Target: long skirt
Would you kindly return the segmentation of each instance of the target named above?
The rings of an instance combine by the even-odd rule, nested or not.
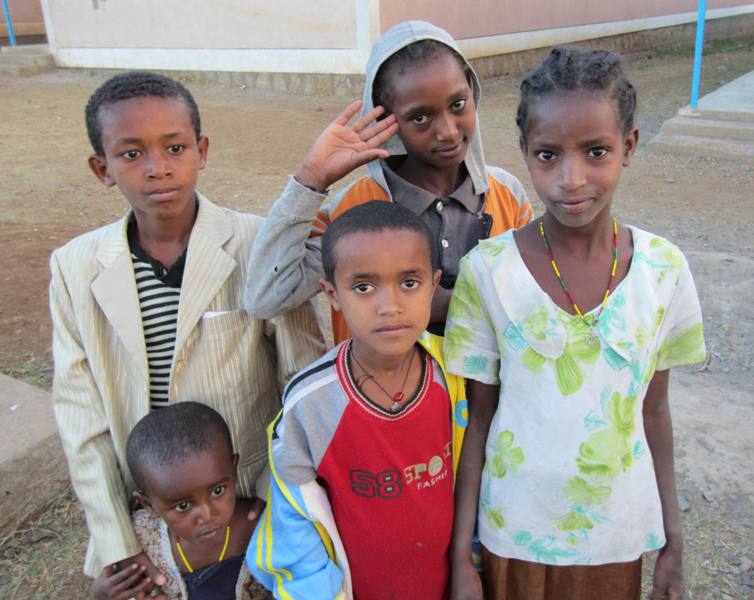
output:
[[[642,563],[641,558],[631,562],[584,566],[555,566],[496,556],[483,547],[482,549],[485,596],[488,600],[639,600],[641,595],[641,585]]]

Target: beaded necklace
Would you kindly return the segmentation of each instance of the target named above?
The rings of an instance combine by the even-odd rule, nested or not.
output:
[[[363,375],[356,379],[356,387],[361,390],[364,382],[370,379],[393,403],[389,410],[394,413],[398,412],[402,407],[405,400],[405,395],[404,391],[410,371],[411,366],[416,350],[416,345],[413,346],[412,352],[409,357],[405,376],[400,391],[394,394],[392,394],[380,384],[374,376],[368,372],[358,359],[353,351],[352,342],[349,348],[350,355],[363,372]]]
[[[180,541],[178,536],[176,536],[176,546],[184,564],[189,573],[193,573],[194,570],[188,561],[184,552],[181,546]],[[221,553],[217,562],[222,562],[226,553],[228,547],[230,532],[230,525],[226,526],[225,539],[223,547]]]
[[[586,325],[588,329],[583,341],[587,344],[592,345],[598,342],[598,338],[593,331],[606,304],[611,291],[617,268],[618,260],[618,225],[616,219],[612,217],[613,229],[613,260],[607,287],[594,320],[590,322],[583,314],[579,307],[574,301],[562,276],[558,267],[553,253],[545,233],[544,226],[544,217],[542,217],[539,224],[539,228],[547,253],[556,276],[563,290],[576,313]]]

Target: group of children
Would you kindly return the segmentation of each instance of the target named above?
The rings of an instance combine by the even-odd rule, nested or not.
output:
[[[682,536],[676,499],[668,392],[669,368],[704,359],[701,311],[686,259],[672,243],[611,217],[611,203],[623,167],[628,166],[639,139],[633,120],[637,96],[614,53],[558,47],[522,82],[517,118],[521,151],[545,213],[535,220],[521,184],[505,170],[485,165],[477,116],[481,86],[449,34],[425,22],[405,22],[387,31],[371,50],[363,102],[353,104],[322,132],[264,220],[217,207],[195,190],[209,150],[195,102],[182,85],[153,73],[118,74],[94,93],[87,107],[87,127],[94,152],[88,164],[105,186],[117,185],[132,207],[121,221],[78,237],[52,255],[55,411],[76,492],[84,507],[91,538],[85,566],[96,598],[391,598],[466,599],[639,598],[642,553],[658,549],[651,599],[682,597]],[[326,353],[311,300],[321,290],[331,306],[335,346]],[[369,173],[327,201],[327,189],[362,164]]]

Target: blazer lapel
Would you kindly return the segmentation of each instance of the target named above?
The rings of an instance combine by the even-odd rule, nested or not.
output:
[[[134,360],[141,372],[148,373],[145,342],[142,325],[140,307],[131,257],[126,235],[126,227],[131,215],[130,210],[121,221],[113,225],[101,242],[97,252],[97,257],[103,269],[91,284],[91,290],[97,302],[111,325]]]
[[[178,321],[174,359],[178,356],[184,344],[211,302],[225,282],[237,266],[236,260],[224,250],[223,246],[233,235],[232,227],[223,210],[210,203],[206,198],[197,193],[199,200],[199,210],[189,242],[181,296],[180,294]],[[190,287],[190,293],[183,292]]]

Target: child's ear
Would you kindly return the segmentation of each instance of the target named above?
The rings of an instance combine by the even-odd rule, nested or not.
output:
[[[628,167],[638,144],[639,136],[638,128],[633,128],[624,141],[623,164],[624,167]]]
[[[110,177],[107,165],[106,159],[96,154],[92,154],[88,160],[89,167],[94,174],[102,183],[108,187],[111,187],[115,185],[115,181]]]
[[[320,278],[320,286],[321,290],[332,307],[335,311],[340,312],[341,310],[340,304],[338,298],[337,291],[335,287],[331,282],[324,278]]]
[[[525,160],[526,157],[527,151],[527,144],[525,139],[523,136],[519,136],[519,148]]]
[[[232,457],[234,474],[237,476],[237,470],[239,459],[239,455],[238,453],[234,453]]]
[[[434,272],[433,277],[433,294],[437,289],[439,285],[441,278],[442,274],[442,270],[438,269]]]
[[[200,136],[197,143],[199,155],[199,170],[203,170],[205,168],[207,161],[209,142],[208,136]]]
[[[135,497],[139,503],[146,509],[153,510],[152,504],[148,496],[141,491],[137,490],[133,492],[134,499]]]

